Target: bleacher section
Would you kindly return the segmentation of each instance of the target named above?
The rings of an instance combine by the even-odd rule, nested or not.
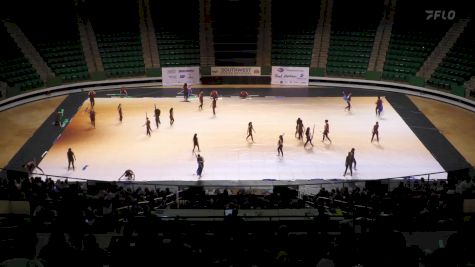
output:
[[[26,90],[41,87],[43,84],[39,76],[25,57],[13,40],[6,31],[4,26],[0,24],[0,38],[2,41],[2,49],[0,52],[0,81],[4,81],[10,87],[17,87],[18,90]],[[11,96],[10,92],[7,96]]]
[[[257,34],[259,19],[259,1],[250,0],[232,1],[213,0],[211,3],[211,12],[213,20],[212,24],[214,37],[215,59],[216,65],[220,66],[229,65],[227,66],[240,65],[252,66],[256,64]]]
[[[379,23],[383,15],[383,10],[384,4],[382,0],[373,0],[363,5],[361,2],[355,1],[334,0],[333,8],[332,27],[327,66],[327,72],[329,75],[344,76],[363,76],[366,74],[376,32]]]
[[[186,66],[198,66],[200,62],[199,35],[199,1],[188,1],[183,0],[179,1],[151,1],[152,19],[154,23],[159,50],[160,60],[161,67]]]
[[[99,51],[101,55],[105,71],[107,75],[115,77],[120,76],[139,76],[145,73],[144,64],[139,26],[138,9],[138,3],[135,1],[126,1],[120,2],[108,0],[106,1],[90,1],[87,7],[88,11],[94,30],[96,34]],[[111,9],[112,5],[115,8]]]
[[[426,20],[425,11],[415,7],[412,2],[404,1],[398,1],[397,3],[394,23],[389,47],[383,71],[383,79],[401,81],[405,81],[414,76],[421,67],[426,59],[441,40],[453,22],[448,20]]]
[[[438,67],[428,82],[429,85],[445,89],[451,89],[452,85],[461,86],[475,74],[475,23],[472,19],[469,23],[462,34],[442,62]]]
[[[34,3],[29,8],[33,11],[25,12],[20,12],[15,17],[16,22],[35,47],[55,75],[61,77],[64,82],[71,82],[89,79],[89,76],[80,41],[74,6],[72,2],[68,1],[60,1],[56,2],[40,2]]]
[[[283,66],[309,66],[311,60],[315,31],[319,17],[320,1],[295,1],[290,5],[284,1],[276,1],[272,2],[272,65]],[[289,14],[302,14],[294,17],[289,20]]]

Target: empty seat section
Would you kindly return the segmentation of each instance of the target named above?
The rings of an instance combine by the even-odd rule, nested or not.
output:
[[[427,20],[425,10],[421,7],[425,5],[414,5],[409,1],[397,1],[395,17],[389,46],[383,71],[383,79],[401,81],[407,81],[411,76],[415,76],[425,61],[443,37],[453,22],[445,20]]]
[[[80,40],[76,18],[76,12],[73,3],[68,1],[56,1],[50,2],[32,3],[31,10],[21,14],[17,18],[17,22],[24,33],[56,76],[61,77],[64,82],[71,82],[89,79],[88,71]]]
[[[151,1],[152,19],[154,23],[159,51],[160,63],[161,67],[188,66],[198,66],[200,62],[199,35],[199,1],[175,0],[177,1]]]
[[[307,1],[299,0],[290,4],[284,1],[276,1],[272,2],[272,65],[283,66],[310,66],[314,42],[315,30],[318,22],[320,10],[320,1]]]
[[[211,0],[211,12],[214,42],[215,58],[216,65],[221,66],[225,65],[234,66],[244,65],[251,66],[256,65],[257,36],[259,21],[259,1],[251,0],[229,1]]]
[[[327,65],[327,72],[329,75],[342,76],[363,76],[366,74],[377,28],[380,21],[383,16],[383,11],[384,3],[380,0],[370,0],[371,3],[363,4],[357,1],[352,1],[334,0],[332,17],[331,34]]]
[[[89,1],[89,13],[96,36],[98,47],[102,58],[104,69],[108,76],[114,77],[133,76],[144,75],[145,71],[142,49],[141,38],[139,27],[138,3],[135,1],[120,2],[109,0],[103,1]]]
[[[17,87],[21,90],[27,90],[43,86],[43,83],[36,71],[28,61],[14,41],[6,31],[3,25],[0,29],[0,38],[2,41],[2,48],[0,52],[0,81],[7,83],[9,87]]]
[[[475,75],[475,23],[472,19],[467,26],[464,31],[438,67],[432,75],[428,82],[429,85],[445,89],[450,89],[452,85],[456,85],[461,86],[473,76]]]

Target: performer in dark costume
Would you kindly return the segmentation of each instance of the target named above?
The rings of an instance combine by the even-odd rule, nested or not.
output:
[[[89,91],[88,94],[90,102],[91,108],[91,109],[93,108],[95,104],[95,99],[96,93],[93,89],[92,91]]]
[[[378,117],[380,116],[382,111],[383,111],[383,102],[380,96],[378,96],[378,98],[376,102],[376,106],[375,110],[376,114]]]
[[[126,176],[125,177],[128,182],[129,181],[134,181],[135,179],[135,175],[133,171],[129,169],[127,169],[119,178],[118,180],[120,181],[122,177]]]
[[[356,165],[357,163],[355,159],[355,148],[352,148],[350,152],[352,155],[352,161],[354,165],[354,170],[356,170]]]
[[[330,142],[331,144],[332,142],[328,135],[329,133],[329,127],[328,120],[325,120],[325,124],[323,134],[322,142],[324,142],[325,138],[327,138]]]
[[[302,123],[302,121],[299,117],[296,122],[296,128],[295,137],[297,137],[300,126]]]
[[[44,171],[37,165],[36,160],[31,160],[33,161],[29,161],[21,166],[25,169],[26,169],[29,175],[32,175],[34,170],[37,169],[39,169],[44,175]]]
[[[346,175],[348,169],[350,170],[350,174],[352,177],[352,167],[353,159],[351,151],[350,153],[349,151],[345,161],[345,171],[343,176],[347,176]]]
[[[343,99],[346,101],[347,105],[345,108],[345,110],[346,110],[350,111],[351,109],[351,92],[348,93],[344,92],[343,93]]]
[[[172,126],[175,120],[174,119],[174,115],[173,108],[174,107],[170,108],[169,113],[170,122],[170,126]]]
[[[279,136],[278,145],[278,149],[277,147],[278,155],[276,156],[282,156],[283,158],[283,135],[281,135]]]
[[[127,91],[125,87],[122,87],[120,90],[120,97],[127,97],[128,95]]]
[[[119,115],[119,121],[122,122],[123,118],[123,116],[121,104],[119,104],[117,108]]]
[[[248,134],[246,138],[247,141],[250,136],[253,143],[254,142],[253,137],[253,131],[254,133],[256,132],[253,127],[252,122],[249,122],[248,124],[248,128],[247,130]]]
[[[185,102],[188,102],[189,93],[189,89],[188,88],[187,83],[184,83],[183,87],[183,91],[184,97]]]
[[[313,136],[313,132],[311,135],[310,132],[310,127],[307,127],[305,134],[306,136],[306,143],[304,145],[304,149],[309,142],[312,146],[312,147],[314,146],[312,142]]]
[[[216,110],[216,104],[217,98],[213,98],[212,103],[213,115],[216,115],[215,108]]]
[[[89,113],[90,117],[91,124],[95,129],[95,112],[92,108]]]
[[[198,148],[198,152],[200,152],[200,149],[198,141],[197,134],[195,133],[193,137],[193,148],[192,153],[194,153],[196,147]]]
[[[372,143],[374,138],[376,135],[376,141],[379,142],[379,124],[377,121],[376,123],[373,127],[372,138],[371,137],[371,141]]]
[[[204,159],[199,153],[197,156],[198,169],[197,170],[197,174],[201,179],[203,169],[204,167]]]
[[[219,97],[218,91],[216,90],[212,90],[210,94],[211,98],[216,99]]]
[[[151,125],[150,121],[148,117],[146,117],[146,121],[144,125],[145,127],[146,125],[146,134],[149,136],[151,136],[151,130],[152,132]]]
[[[157,130],[159,128],[159,124],[161,124],[160,120],[160,116],[161,112],[160,109],[157,108],[155,104],[154,113],[156,125]]]
[[[243,90],[240,92],[240,97],[241,99],[245,99],[248,98],[249,95],[247,91]]]
[[[202,110],[203,108],[203,100],[204,94],[203,90],[200,90],[199,95],[198,93],[199,103],[200,101],[199,109]]]
[[[68,164],[68,169],[69,171],[72,164],[72,166],[73,172],[75,169],[74,162],[76,159],[74,152],[73,152],[70,147],[67,152]]]

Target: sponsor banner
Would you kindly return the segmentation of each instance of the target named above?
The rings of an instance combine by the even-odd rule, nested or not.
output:
[[[272,66],[271,84],[294,85],[308,85],[309,81],[309,67],[292,67],[276,66]]]
[[[183,85],[185,82],[189,85],[200,84],[200,80],[199,67],[162,67],[162,83],[164,86],[177,85]]]
[[[234,67],[211,67],[211,76],[260,76],[261,74],[261,67],[236,67],[232,66]]]

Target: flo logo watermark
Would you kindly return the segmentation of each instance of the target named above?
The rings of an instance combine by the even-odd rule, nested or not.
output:
[[[456,14],[455,10],[425,10],[426,14],[427,14],[426,19],[427,20],[454,20],[456,15]]]

